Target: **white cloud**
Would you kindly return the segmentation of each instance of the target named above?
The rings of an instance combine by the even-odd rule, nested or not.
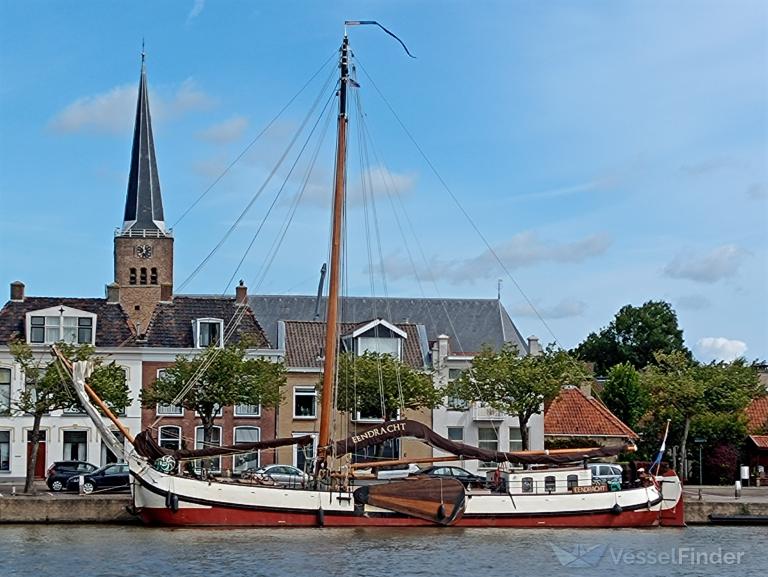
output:
[[[138,86],[131,84],[118,86],[99,94],[79,98],[67,106],[49,121],[49,128],[56,132],[64,134],[82,132],[117,134],[129,132],[133,127]],[[150,89],[150,107],[153,120],[166,120],[175,118],[193,110],[207,108],[211,103],[211,98],[198,88],[193,79],[187,79],[171,92],[169,97]]]
[[[604,253],[613,241],[605,234],[596,234],[568,243],[558,244],[541,240],[534,232],[525,232],[514,236],[508,241],[494,248],[494,252],[508,269],[535,265],[547,262],[576,263]],[[444,259],[436,256],[430,259],[428,267],[419,272],[421,279],[443,279],[455,284],[472,283],[477,279],[483,279],[497,276],[501,271],[496,258],[488,249],[476,256],[464,259]],[[412,266],[396,253],[384,258],[384,268],[387,276],[395,280],[414,276]]]
[[[204,140],[210,141],[221,144],[231,142],[237,140],[242,137],[249,124],[248,119],[242,116],[236,116],[227,120],[213,125],[198,133],[198,137]]]
[[[203,10],[205,5],[205,0],[194,0],[194,3],[187,17],[188,22],[193,19],[197,17]]]
[[[747,253],[736,245],[728,244],[716,248],[705,254],[695,254],[688,252],[677,255],[663,270],[668,277],[688,279],[699,282],[710,283],[736,275],[743,259]]]
[[[565,299],[551,306],[539,306],[534,302],[535,311],[526,303],[522,303],[513,307],[510,311],[513,318],[522,317],[529,317],[549,319],[561,319],[581,316],[587,310],[587,305],[583,301],[572,299]]]
[[[414,173],[397,173],[380,166],[374,166],[367,170],[362,178],[359,173],[355,175],[350,175],[347,188],[347,204],[351,207],[358,207],[363,205],[366,197],[363,193],[363,179],[365,179],[365,186],[369,194],[373,194],[377,198],[385,198],[389,195],[402,195],[410,191],[414,188],[417,178]],[[303,197],[303,201],[323,207],[330,206],[332,199],[332,178],[327,170],[316,168],[309,182]]]
[[[744,355],[748,349],[746,343],[742,341],[729,339],[722,337],[705,337],[697,341],[697,348],[701,354],[713,360],[729,362]]]

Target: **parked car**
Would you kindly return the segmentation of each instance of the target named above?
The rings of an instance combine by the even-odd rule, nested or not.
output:
[[[82,489],[84,494],[89,494],[97,490],[127,490],[129,487],[129,466],[124,463],[114,463],[109,465],[102,467],[84,475]],[[72,490],[77,491],[79,488],[79,473],[69,479],[67,483],[67,490]]]
[[[248,471],[252,476],[259,477],[274,482],[276,485],[294,487],[300,487],[306,485],[309,481],[309,475],[294,466],[274,464],[258,468],[254,471]]]
[[[621,483],[623,471],[621,465],[606,463],[589,463],[588,465],[592,473],[593,483],[607,484],[610,482],[614,482]]]
[[[81,461],[59,461],[53,463],[46,472],[46,485],[53,491],[58,492],[66,489],[67,481],[73,476],[90,473],[96,470],[97,466],[87,462]]]
[[[465,487],[476,486],[483,487],[487,485],[487,478],[474,474],[462,468],[453,466],[433,466],[421,470],[417,473],[433,477],[443,477],[454,478],[460,481]]]

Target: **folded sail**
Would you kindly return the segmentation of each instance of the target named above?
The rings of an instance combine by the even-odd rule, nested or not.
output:
[[[555,451],[526,451],[510,452],[492,451],[452,441],[437,434],[424,424],[410,420],[386,421],[334,444],[335,456],[342,456],[391,439],[406,437],[418,439],[430,446],[447,452],[460,458],[496,462],[507,462],[527,464],[562,464],[578,462],[584,459],[614,456],[631,449],[631,445],[619,447],[597,447],[582,449]]]

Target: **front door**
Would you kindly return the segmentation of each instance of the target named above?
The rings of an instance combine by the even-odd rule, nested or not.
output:
[[[37,456],[34,473],[34,478],[39,479],[45,478],[46,470],[46,431],[42,430],[40,432],[40,443],[39,441]],[[27,447],[27,455],[28,463],[32,455],[33,444],[30,440],[31,435],[31,431],[27,431],[27,436],[28,440]]]

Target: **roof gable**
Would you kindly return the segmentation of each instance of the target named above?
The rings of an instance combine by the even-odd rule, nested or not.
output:
[[[745,411],[748,421],[748,432],[753,433],[761,433],[768,430],[768,396],[764,396],[752,400],[752,401]]]

